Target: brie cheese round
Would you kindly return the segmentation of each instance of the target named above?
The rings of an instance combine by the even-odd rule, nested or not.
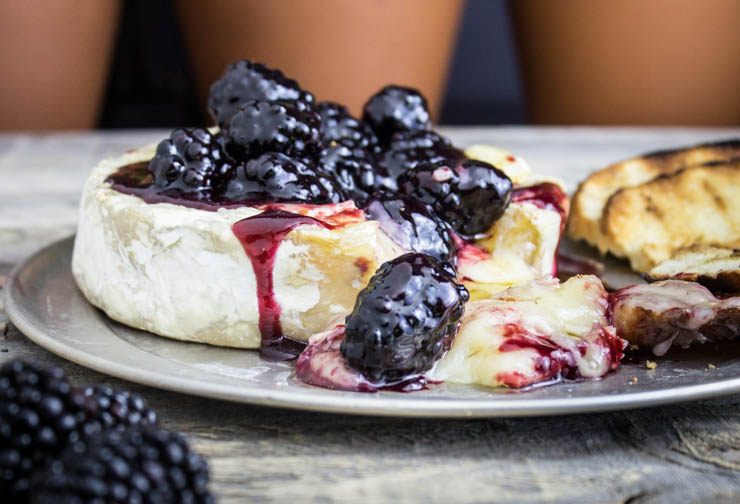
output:
[[[255,348],[260,346],[259,313],[255,272],[243,246],[231,230],[234,223],[261,213],[260,209],[248,206],[210,211],[166,203],[148,203],[138,197],[114,190],[105,179],[122,166],[151,159],[156,148],[152,145],[98,163],[84,186],[71,270],[79,287],[89,302],[114,319],[127,325],[172,338],[242,348]],[[332,229],[310,225],[299,226],[285,236],[277,251],[273,272],[274,297],[281,308],[280,319],[283,335],[306,341],[310,335],[325,330],[336,316],[350,313],[357,294],[380,264],[405,252],[381,231],[377,222],[360,218]],[[332,213],[347,210],[351,203],[300,208],[302,213],[322,220],[331,219]]]

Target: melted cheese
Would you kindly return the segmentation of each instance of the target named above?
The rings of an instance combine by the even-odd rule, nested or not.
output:
[[[518,388],[554,378],[563,373],[572,377],[597,378],[617,367],[624,342],[616,338],[614,329],[607,321],[608,296],[598,279],[593,276],[577,276],[560,285],[555,279],[542,280],[518,287],[510,288],[488,299],[471,302],[466,306],[460,329],[450,350],[429,375],[433,379],[489,386],[503,385]]]
[[[473,300],[486,298],[509,287],[526,283],[552,274],[555,266],[557,248],[560,238],[561,217],[556,211],[540,208],[528,202],[512,203],[502,217],[493,225],[486,238],[479,240],[478,247],[466,247],[458,254],[458,275],[469,290]]]

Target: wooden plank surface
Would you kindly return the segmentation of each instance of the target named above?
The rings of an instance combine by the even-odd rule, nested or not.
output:
[[[212,489],[221,502],[631,502],[740,502],[740,396],[645,410],[548,418],[473,420],[388,419],[291,411],[227,403],[152,389],[102,375],[65,361],[31,343],[10,324],[0,306],[0,364],[17,357],[63,367],[76,385],[100,382],[126,387],[143,396],[158,412],[165,427],[185,433],[195,449],[208,457],[212,470]],[[96,160],[162,137],[162,131],[0,136],[0,282],[12,265],[41,246],[74,232],[80,185]],[[459,145],[481,142],[498,144],[526,157],[537,172],[566,172],[570,187],[588,172],[610,162],[651,149],[740,136],[740,130],[527,128],[447,129]]]

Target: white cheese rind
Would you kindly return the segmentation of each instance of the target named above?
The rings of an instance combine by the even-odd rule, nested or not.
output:
[[[259,318],[255,275],[250,261],[231,227],[236,221],[259,214],[259,210],[249,207],[206,211],[165,203],[149,204],[137,197],[113,190],[104,180],[121,166],[150,159],[154,153],[154,146],[148,146],[118,158],[105,160],[97,165],[85,184],[72,262],[72,272],[80,289],[91,304],[102,309],[108,316],[127,325],[177,339],[244,348],[257,348],[260,342]],[[326,329],[331,319],[352,309],[356,292],[363,287],[378,265],[404,252],[379,229],[375,221],[363,221],[334,230],[325,229],[319,226],[300,226],[287,235],[277,252],[274,273],[274,295],[282,308],[281,323],[285,335],[304,340],[314,333]]]

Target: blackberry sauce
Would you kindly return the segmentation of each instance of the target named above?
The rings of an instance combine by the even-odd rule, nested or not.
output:
[[[106,179],[106,182],[111,183],[113,189],[119,192],[136,196],[150,204],[157,203],[169,203],[202,210],[216,211],[220,208],[232,208],[244,206],[244,202],[222,201],[212,198],[211,194],[206,191],[183,192],[177,189],[163,190],[154,186],[152,173],[149,169],[150,161],[144,161],[127,165],[120,168]]]
[[[316,179],[319,196],[325,196],[323,200],[301,199],[287,199],[283,196],[272,194],[266,190],[253,190],[239,197],[235,197],[222,189],[217,190],[209,187],[199,188],[193,187],[192,190],[184,191],[178,188],[157,187],[154,183],[154,178],[150,168],[150,162],[146,161],[125,165],[109,176],[104,181],[111,184],[112,189],[122,193],[136,196],[150,204],[159,203],[168,203],[206,211],[216,211],[221,208],[237,208],[247,206],[264,207],[277,203],[295,204],[311,206],[334,204],[339,203],[327,197],[327,188],[319,185],[329,181]],[[297,190],[302,188],[296,185]]]
[[[301,225],[315,225],[330,227],[323,222],[309,217],[273,209],[269,209],[261,214],[241,220],[232,225],[232,231],[242,245],[252,264],[256,280],[259,311],[259,326],[261,334],[261,342],[260,351],[263,357],[273,361],[290,360],[298,356],[305,347],[305,343],[283,336],[279,320],[281,308],[274,295],[273,270],[277,251],[284,237],[295,228]]]

